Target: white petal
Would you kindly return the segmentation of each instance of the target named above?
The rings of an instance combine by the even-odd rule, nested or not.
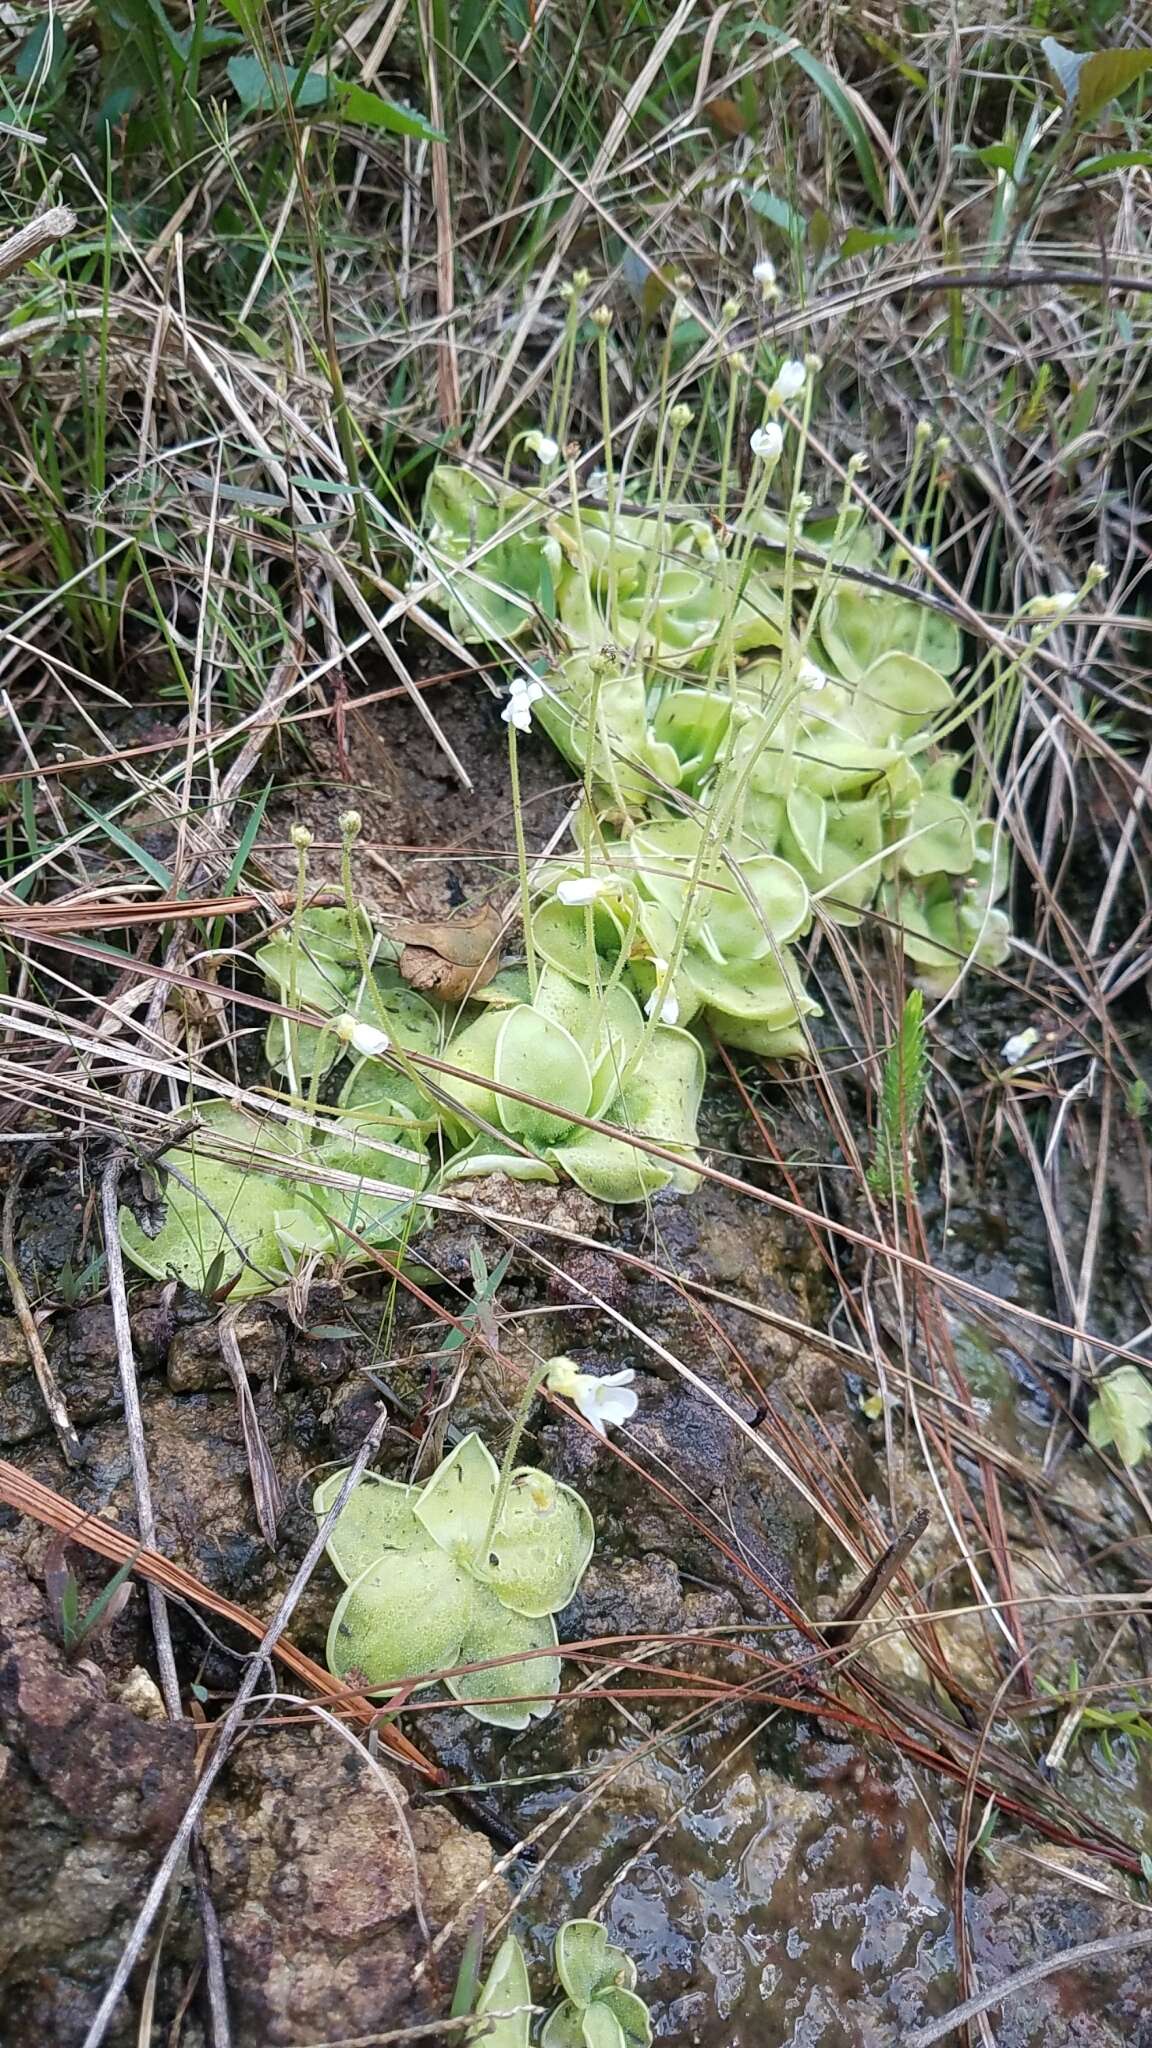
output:
[[[581,877],[562,880],[557,885],[555,894],[560,902],[569,907],[583,906],[594,903],[603,892],[606,886],[605,882],[594,877]]]
[[[378,1056],[388,1051],[390,1046],[390,1040],[386,1031],[357,1020],[350,1035],[349,1042],[354,1050],[364,1056]]]
[[[757,459],[765,461],[775,461],[780,457],[783,447],[783,432],[777,424],[770,422],[754,431],[750,437],[751,452]]]
[[[786,403],[800,395],[808,378],[804,363],[795,359],[789,359],[780,366],[769,396],[779,403]]]

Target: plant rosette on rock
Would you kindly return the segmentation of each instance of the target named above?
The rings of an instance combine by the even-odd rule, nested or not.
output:
[[[705,1078],[700,1045],[686,1032],[663,1025],[649,1032],[633,992],[622,985],[599,985],[584,952],[585,984],[552,963],[553,953],[569,960],[567,923],[554,949],[538,945],[545,962],[533,999],[505,1005],[491,1002],[449,1042],[444,1059],[463,1072],[440,1076],[465,1150],[447,1165],[445,1180],[499,1170],[524,1179],[558,1168],[586,1192],[610,1204],[637,1201],[670,1185],[687,1191],[696,1185],[696,1119]],[[614,1131],[653,1140],[683,1156],[683,1166],[652,1156]],[[480,1119],[514,1140],[503,1154],[485,1134],[471,1137]],[[608,1128],[589,1129],[576,1118],[594,1119]]]
[[[255,1115],[222,1099],[194,1104],[198,1127],[186,1143],[172,1149],[161,1166],[163,1212],[158,1229],[151,1235],[126,1205],[118,1218],[123,1251],[138,1268],[160,1280],[175,1278],[198,1292],[227,1290],[232,1300],[271,1291],[287,1282],[303,1254],[323,1252],[351,1263],[369,1256],[346,1233],[352,1231],[369,1246],[403,1248],[421,1215],[415,1197],[428,1180],[429,1164],[422,1137],[406,1104],[381,1097],[370,1110],[344,1116],[316,1140],[305,1127]],[[315,1178],[317,1172],[355,1176],[357,1185],[330,1186]],[[362,1185],[370,1180],[387,1184],[387,1192]]]
[[[534,1468],[519,1468],[503,1487],[498,1466],[477,1434],[466,1436],[424,1486],[408,1486],[367,1473],[343,1509],[326,1548],[347,1588],[332,1617],[327,1648],[329,1668],[342,1679],[358,1673],[368,1692],[385,1691],[415,1679],[434,1683],[440,1671],[493,1659],[511,1659],[474,1672],[457,1672],[445,1679],[449,1692],[474,1718],[515,1731],[548,1714],[559,1691],[561,1672],[554,1615],[571,1602],[590,1560],[596,1531],[581,1495]],[[320,1522],[329,1511],[344,1475],[337,1472],[316,1489],[313,1506]]]
[[[557,1933],[554,1950],[555,1971],[567,1998],[547,2018],[541,2036],[541,2048],[648,2048],[653,2036],[648,2007],[635,1991],[636,1969],[626,1951],[609,1943],[605,1928],[593,1920],[575,1920],[567,1922]]]

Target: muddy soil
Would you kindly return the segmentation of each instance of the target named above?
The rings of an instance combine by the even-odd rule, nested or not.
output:
[[[598,1911],[634,1956],[658,2039],[710,2048],[891,2048],[959,1997],[952,1906],[955,1793],[881,1744],[792,1709],[599,1698],[592,1667],[572,1666],[562,1709],[521,1736],[497,1733],[442,1705],[408,1716],[406,1730],[467,1796],[427,1795],[416,1778],[369,1764],[306,1706],[269,1703],[234,1754],[207,1809],[203,1851],[223,1944],[236,2048],[300,2048],[442,2017],[478,1900],[492,1934],[507,1915],[539,1958],[565,1914]],[[831,1615],[852,1578],[818,1508],[833,1464],[884,1520],[889,1514],[883,1433],[861,1406],[865,1389],[829,1351],[770,1320],[825,1330],[833,1301],[828,1271],[804,1229],[722,1186],[610,1215],[573,1191],[488,1185],[477,1192],[520,1222],[499,1309],[504,1367],[471,1359],[456,1391],[451,1422],[502,1442],[526,1361],[562,1349],[593,1369],[637,1368],[640,1405],[629,1446],[656,1486],[541,1404],[528,1451],[586,1494],[598,1523],[596,1558],[560,1628],[564,1638],[702,1633],[698,1672],[747,1679],[741,1648],[797,1654],[782,1608]],[[149,1878],[193,1786],[198,1742],[236,1684],[244,1645],[208,1615],[173,1604],[172,1627],[190,1719],[165,1723],[142,1593],[69,1661],[47,1598],[48,1533],[0,1507],[0,2037],[11,2048],[79,2045]],[[379,1468],[408,1476],[423,1415],[447,1383],[427,1309],[361,1278],[350,1292],[314,1289],[303,1329],[277,1301],[245,1309],[240,1339],[261,1429],[287,1503],[273,1549],[260,1537],[238,1408],[205,1305],[147,1284],[133,1290],[133,1320],[161,1550],[258,1616],[271,1615],[311,1538],[310,1476],[355,1454],[384,1396],[391,1416]],[[461,685],[431,693],[478,785],[466,801],[412,706],[396,701],[351,720],[344,746],[318,730],[296,800],[269,815],[270,840],[301,814],[330,845],[350,801],[362,808],[380,904],[422,915],[479,903],[505,882],[511,837],[502,728],[494,699]],[[16,1320],[0,1319],[0,1453],[86,1511],[134,1526],[110,1312],[101,1297],[69,1306],[57,1278],[92,1252],[87,1198],[61,1157],[49,1162],[22,1215],[19,1261],[85,1448],[83,1468],[68,1472],[50,1435]],[[1138,1893],[1118,1873],[1003,1821],[969,1870],[966,1929],[971,1983],[988,1984],[1055,1952],[1138,1924]],[[1067,1447],[1042,1528],[1024,1491],[1005,1492],[1019,1567],[1037,1599],[1051,1599],[1040,1674],[1059,1684],[1073,1655],[1088,1667],[1101,1646],[1099,1624],[1079,1628],[1061,1593],[1132,1585],[1129,1565],[1095,1561],[1132,1535],[1094,1466]],[[1044,1977],[994,2020],[1000,2048],[1152,2044],[1152,1968],[1138,1950]],[[1051,1311],[1054,1296],[1034,1199],[1010,1173],[929,1219],[940,1254],[996,1291]],[[1043,1377],[957,1320],[954,1332],[990,1429],[1040,1463],[1053,1416]],[[1135,1848],[1152,1854],[1152,1804],[1138,1746],[1088,1735],[1071,1755],[1063,1789]],[[185,1880],[151,1955],[159,2039],[207,2041],[198,1912]],[[451,1306],[469,1289],[469,1246],[497,1258],[509,1238],[444,1218],[421,1240],[421,1256]],[[716,1086],[703,1127],[713,1158],[781,1191],[756,1130]],[[959,1560],[945,1520],[909,1457],[901,1470],[907,1506],[921,1489],[935,1519],[913,1572],[942,1605]],[[558,760],[542,741],[521,750],[533,838],[560,824],[569,795]],[[829,1153],[801,1089],[761,1089],[782,1153],[802,1161]],[[571,1238],[579,1234],[749,1301],[762,1315],[694,1298]],[[324,1564],[295,1615],[293,1640],[319,1659],[338,1584]],[[769,1446],[782,1419],[812,1443],[812,1505],[777,1468]],[[987,1692],[1004,1671],[979,1628],[967,1646],[966,1674]],[[683,1358],[749,1431],[677,1375],[656,1346]],[[82,1606],[109,1574],[74,1546]],[[143,1976],[109,2040],[135,2042]],[[1140,1225],[1130,1189],[1131,1238],[1124,1287],[1130,1291]]]

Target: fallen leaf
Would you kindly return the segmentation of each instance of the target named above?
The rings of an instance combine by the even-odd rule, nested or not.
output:
[[[441,920],[389,920],[389,934],[403,946],[397,963],[400,974],[413,988],[446,1002],[460,1002],[490,981],[499,967],[502,925],[500,913],[489,904],[470,916]]]

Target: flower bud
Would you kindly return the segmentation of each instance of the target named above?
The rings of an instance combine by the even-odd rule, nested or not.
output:
[[[314,842],[314,835],[308,827],[302,824],[296,824],[290,830],[290,840],[295,849],[302,852],[310,849]]]
[[[342,836],[348,840],[353,840],[358,837],[362,829],[362,820],[361,813],[354,809],[350,809],[341,816],[339,823]]]

